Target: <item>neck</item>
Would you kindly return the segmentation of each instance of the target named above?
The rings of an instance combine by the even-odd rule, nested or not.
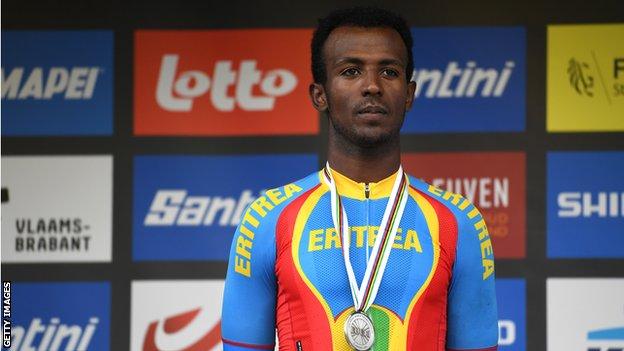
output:
[[[328,162],[332,169],[357,182],[369,183],[376,182],[386,178],[397,171],[400,165],[400,145],[398,136],[387,141],[387,142],[368,147],[364,147],[356,145],[338,136],[330,131],[328,146]]]

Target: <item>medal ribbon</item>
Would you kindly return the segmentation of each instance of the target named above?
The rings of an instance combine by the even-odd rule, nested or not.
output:
[[[397,232],[404,211],[408,196],[408,180],[400,165],[380,226],[380,231],[376,237],[370,259],[367,264],[365,273],[360,287],[358,287],[350,259],[349,251],[351,235],[345,210],[338,192],[328,162],[324,170],[324,179],[331,191],[331,205],[332,219],[336,230],[340,235],[342,250],[354,305],[356,312],[366,312],[373,303],[377,294]]]

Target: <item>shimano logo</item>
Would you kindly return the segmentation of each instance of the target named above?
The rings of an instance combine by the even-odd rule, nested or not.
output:
[[[16,351],[46,350],[47,351],[84,351],[89,350],[92,337],[96,331],[99,320],[97,317],[91,317],[86,326],[63,324],[59,317],[52,317],[47,325],[42,323],[41,318],[33,318],[27,329],[22,326],[14,326],[11,334],[12,342],[11,350]]]
[[[221,60],[216,62],[211,77],[207,73],[197,70],[192,70],[177,72],[179,55],[167,54],[162,57],[156,93],[156,100],[163,109],[176,112],[190,112],[193,108],[194,99],[210,91],[210,100],[214,108],[219,111],[230,112],[234,110],[236,106],[245,111],[268,111],[273,109],[276,97],[287,95],[293,91],[297,84],[297,78],[292,72],[285,69],[276,69],[264,73],[256,69],[257,60],[242,60],[237,71],[233,69],[233,62],[228,60]],[[254,91],[259,90],[263,95],[255,95]],[[233,89],[234,95],[229,94]]]
[[[99,67],[75,67],[71,68],[59,67],[52,67],[47,71],[40,67],[36,67],[27,72],[24,67],[15,67],[7,73],[3,67],[1,70],[1,95],[2,99],[13,100],[23,100],[27,99],[44,100],[49,100],[58,95],[67,100],[88,100],[92,98],[96,86],[99,73],[104,71]]]
[[[189,196],[187,190],[177,189],[170,190],[158,190],[155,195],[152,201],[149,212],[145,217],[144,222],[144,226],[170,226],[174,225],[185,226],[209,226],[217,223],[221,226],[234,226],[238,225],[246,207],[256,199],[251,190],[243,190],[239,198],[229,197]]]
[[[558,216],[563,218],[586,217],[613,218],[624,217],[624,192],[562,192],[557,195],[558,212]]]
[[[477,94],[482,97],[501,97],[504,93],[508,82],[512,74],[515,63],[514,61],[507,61],[501,69],[477,67],[477,63],[473,61],[468,61],[463,68],[457,61],[450,61],[444,71],[436,69],[415,69],[413,78],[417,83],[417,88],[415,94],[416,99],[423,94],[427,98],[459,98],[463,97],[470,98],[477,96]]]
[[[499,334],[498,345],[501,346],[509,346],[514,344],[516,340],[516,326],[514,321],[510,320],[498,320],[498,327]]]

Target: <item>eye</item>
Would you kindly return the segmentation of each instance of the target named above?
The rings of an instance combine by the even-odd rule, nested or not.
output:
[[[357,68],[351,67],[342,71],[341,74],[343,76],[348,76],[346,77],[354,76],[358,75],[360,72]]]
[[[382,75],[389,77],[395,78],[400,76],[399,72],[397,70],[389,68],[386,68],[382,70]]]

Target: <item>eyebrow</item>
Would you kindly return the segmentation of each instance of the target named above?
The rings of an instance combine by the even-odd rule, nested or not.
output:
[[[364,64],[364,60],[354,57],[343,57],[335,61],[335,64],[339,65],[342,64],[353,64],[360,65]],[[379,61],[378,62],[379,65],[396,65],[401,67],[406,66],[399,60],[394,59],[386,58],[388,59],[383,59]]]

